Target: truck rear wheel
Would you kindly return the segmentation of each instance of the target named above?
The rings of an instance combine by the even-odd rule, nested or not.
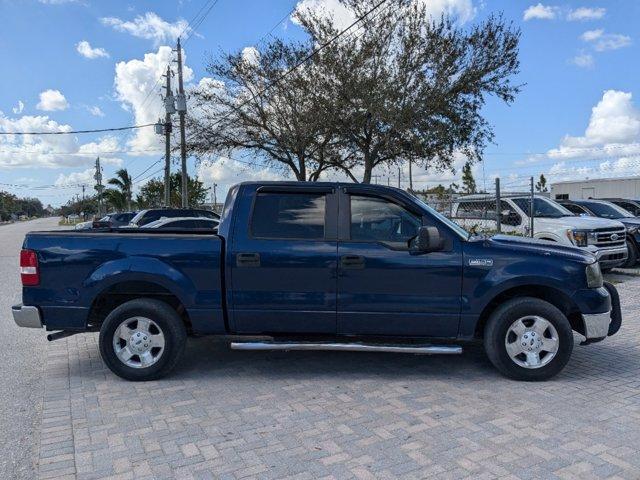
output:
[[[158,379],[168,374],[177,363],[184,351],[186,340],[186,329],[184,323],[175,310],[165,303],[157,300],[141,298],[129,301],[119,306],[108,315],[101,327],[99,339],[100,352],[103,360],[111,371],[122,378],[134,381],[142,381]]]
[[[533,381],[546,380],[558,374],[567,364],[573,349],[573,333],[569,321],[562,312],[548,302],[536,298],[522,297],[510,300],[496,309],[489,319],[485,329],[484,342],[486,353],[492,363],[501,373],[516,380]]]

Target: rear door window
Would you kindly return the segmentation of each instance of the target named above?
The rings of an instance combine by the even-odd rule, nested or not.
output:
[[[294,239],[317,240],[324,239],[325,233],[325,223],[326,201],[325,194],[307,193],[258,193],[255,200],[250,228],[252,236],[257,238],[274,239]]]

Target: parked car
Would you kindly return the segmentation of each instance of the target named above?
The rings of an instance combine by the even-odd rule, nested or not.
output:
[[[117,212],[108,214],[99,220],[94,220],[92,227],[95,228],[116,228],[128,226],[130,222],[135,216],[138,212],[124,212],[120,213]]]
[[[127,229],[104,235],[91,231],[30,232],[26,236],[20,258],[24,303],[13,307],[13,319],[21,327],[46,327],[52,340],[86,331],[100,331],[99,346],[104,363],[116,374],[128,380],[152,380],[168,374],[183,354],[188,333],[219,335],[235,350],[325,350],[459,354],[467,341],[481,341],[491,362],[505,375],[520,380],[544,380],[556,375],[566,365],[573,350],[574,330],[592,344],[618,332],[622,319],[616,287],[604,281],[594,254],[574,247],[515,236],[476,237],[405,191],[379,185],[288,182],[249,182],[230,188],[218,232],[167,232],[156,229]]]
[[[163,218],[194,217],[202,217],[214,219],[219,219],[220,215],[210,210],[198,209],[149,209],[141,211],[133,217],[129,223],[128,227],[141,227],[147,224]]]
[[[559,202],[566,208],[572,212],[579,215],[588,215],[597,217],[617,220],[624,224],[626,228],[626,240],[628,251],[628,257],[626,263],[622,266],[629,268],[635,266],[638,261],[640,254],[640,219],[625,209],[611,202],[600,200],[593,200],[563,200]]]
[[[147,224],[140,228],[169,229],[214,229],[218,227],[219,221],[216,219],[200,217],[201,218],[193,217],[180,217],[176,218],[164,218]]]
[[[93,224],[93,222],[91,221],[86,221],[84,222],[80,222],[76,224],[75,223],[74,229],[77,230],[84,230],[91,229]]]
[[[542,196],[535,196],[533,204],[534,214],[534,238],[551,241],[562,244],[577,246],[594,254],[600,263],[601,267],[606,270],[623,265],[626,261],[628,255],[625,240],[625,226],[619,221],[601,218],[577,216],[556,202]],[[470,195],[461,198],[452,205],[452,218],[467,229],[475,227],[492,230],[497,229],[496,208],[496,199],[485,196]],[[530,195],[502,197],[500,206],[501,228],[504,233],[513,233],[530,236]]]
[[[640,200],[634,199],[610,198],[604,198],[603,200],[609,201],[630,212],[635,216],[638,217],[640,216]]]

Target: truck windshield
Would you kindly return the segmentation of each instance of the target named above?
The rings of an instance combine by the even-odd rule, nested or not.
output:
[[[533,204],[534,217],[547,218],[559,218],[567,216],[576,216],[565,208],[556,203],[541,197],[535,197]],[[518,198],[512,198],[513,202],[526,214],[529,215],[530,211],[530,198],[526,197],[522,197]]]
[[[469,240],[471,234],[459,225],[443,215],[436,210],[431,207],[418,197],[414,196],[413,195],[413,199],[423,208],[440,221],[449,227],[458,235],[464,240]]]
[[[606,203],[592,202],[585,202],[585,206],[590,210],[597,216],[602,218],[613,219],[619,219],[624,218],[633,217],[634,215],[624,209],[613,204]]]

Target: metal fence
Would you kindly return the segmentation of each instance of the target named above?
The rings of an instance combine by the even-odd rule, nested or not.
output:
[[[470,232],[490,234],[495,233],[504,233],[527,236],[533,236],[535,228],[535,211],[536,197],[549,197],[547,192],[536,192],[532,186],[526,190],[522,189],[507,191],[501,189],[500,180],[496,178],[495,187],[482,193],[468,194],[450,191],[414,192],[419,197],[441,213],[454,221]]]

